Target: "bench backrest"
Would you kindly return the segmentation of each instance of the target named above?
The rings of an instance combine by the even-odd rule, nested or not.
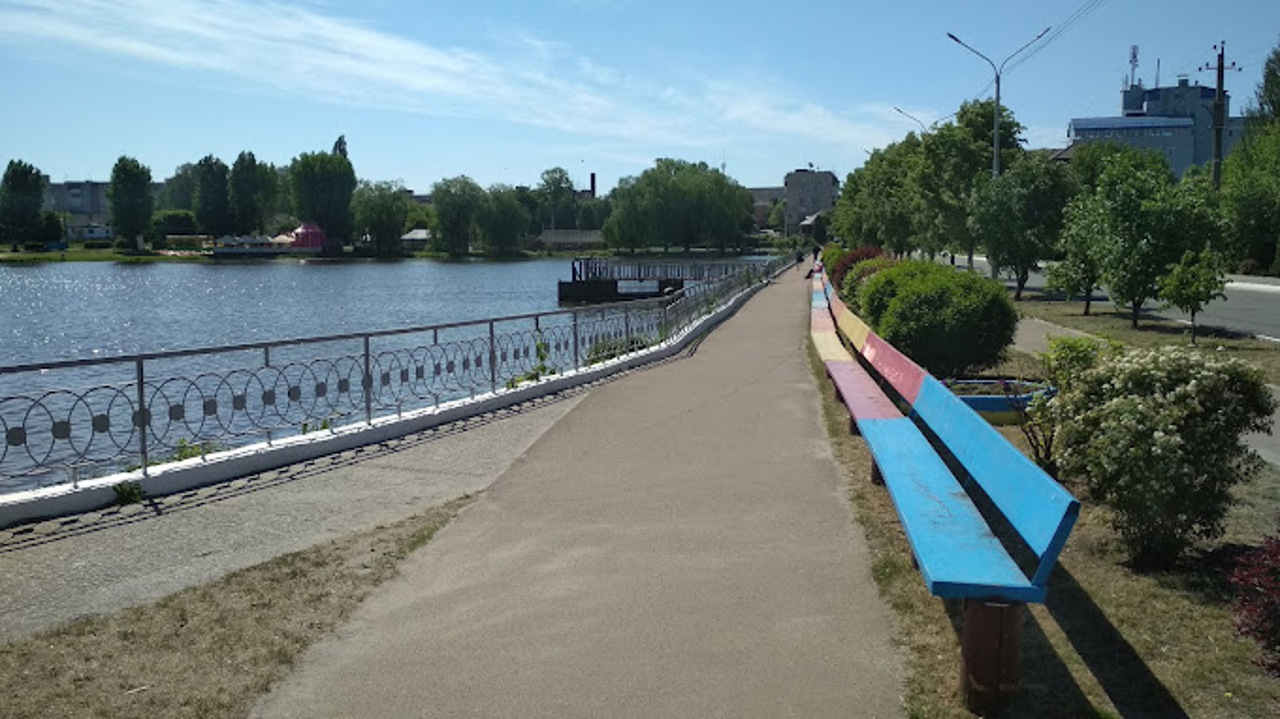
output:
[[[1032,582],[1044,586],[1078,516],[1079,504],[1075,498],[1009,442],[983,418],[916,363],[877,335],[834,294],[829,297],[829,307],[836,326],[875,371],[895,390],[910,407],[912,416],[919,419],[948,449],[1040,560]]]

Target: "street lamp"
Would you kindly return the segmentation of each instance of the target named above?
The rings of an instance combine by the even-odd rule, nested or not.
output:
[[[893,109],[900,114],[919,124],[922,130],[922,133],[928,133],[928,129],[922,121],[909,113],[894,105]]]
[[[1018,55],[1044,36],[1051,29],[1047,27],[1035,37],[1006,58],[998,66],[986,56],[965,43],[949,31],[947,34],[950,39],[977,55],[989,64],[993,70],[995,77],[995,104],[993,128],[993,157],[992,174],[994,178],[1000,174],[1000,139],[999,134],[1001,99],[1001,78],[1005,65],[1014,57]]]

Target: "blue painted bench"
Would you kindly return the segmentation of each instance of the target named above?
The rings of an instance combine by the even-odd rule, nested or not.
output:
[[[962,649],[962,688],[971,709],[986,711],[1001,708],[1016,687],[1023,603],[1044,601],[1048,579],[1079,513],[1079,502],[935,378],[879,337],[843,305],[821,278],[815,278],[811,332],[830,379],[851,416],[851,425],[865,440],[873,458],[873,480],[886,486],[918,567],[930,592],[941,598],[963,600]],[[993,532],[992,523],[1005,524],[1017,537],[1007,537],[1010,547]],[[828,327],[837,334],[838,352],[827,336]],[[1026,571],[1014,558],[1026,554]],[[819,295],[828,317],[819,317]]]

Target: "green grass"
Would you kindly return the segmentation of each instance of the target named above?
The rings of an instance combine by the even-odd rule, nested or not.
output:
[[[1023,627],[1020,691],[1005,717],[1061,717],[1180,716],[1227,718],[1275,715],[1280,704],[1280,685],[1253,664],[1258,648],[1235,634],[1226,577],[1234,557],[1275,530],[1280,510],[1280,469],[1269,467],[1254,481],[1239,488],[1224,539],[1198,548],[1172,571],[1139,574],[1125,563],[1125,552],[1103,509],[1086,504],[1050,583],[1047,605],[1029,605]],[[897,617],[895,639],[906,653],[906,711],[912,717],[969,717],[959,694],[958,606],[931,596],[911,561],[910,551],[887,492],[869,482],[871,461],[864,442],[849,432],[847,411],[838,401],[810,343],[810,365],[822,393],[824,415],[834,453],[849,474],[849,494],[872,553],[872,576]],[[1023,377],[1017,366],[1031,367],[1029,358],[1014,354],[1007,365],[992,373]],[[1000,430],[1008,440],[1026,452],[1025,442],[1016,426]]]
[[[140,264],[160,262],[211,262],[206,256],[174,255],[131,254],[115,249],[86,249],[73,245],[69,250],[44,252],[11,252],[7,250],[0,250],[0,264],[36,264],[60,262],[115,262],[127,264]]]
[[[1102,303],[1094,303],[1088,316],[1083,315],[1084,303],[1045,299],[1041,296],[1027,292],[1017,306],[1023,315],[1037,318],[1056,324],[1114,340],[1130,347],[1149,348],[1174,345],[1179,346],[1190,346],[1190,326],[1178,322],[1146,317],[1140,319],[1138,329],[1132,328],[1129,314]],[[1226,353],[1257,366],[1272,385],[1280,385],[1280,344],[1260,340],[1241,334],[1211,328],[1199,327],[1197,345],[1201,351]]]

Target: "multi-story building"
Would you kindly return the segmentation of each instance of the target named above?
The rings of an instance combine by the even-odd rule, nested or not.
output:
[[[839,193],[839,182],[835,174],[829,171],[804,169],[798,169],[787,174],[785,178],[786,225],[789,229],[798,227],[802,221],[811,216],[834,207]]]
[[[772,210],[774,203],[785,199],[786,187],[765,187],[763,188],[748,188],[753,200],[753,215],[756,225],[762,228],[767,225],[769,215]]]
[[[109,183],[90,181],[55,183],[48,182],[46,177],[44,205],[45,210],[52,211],[64,218],[68,234],[73,237],[97,238],[110,222],[110,210],[107,193]]]
[[[1139,81],[1122,92],[1122,115],[1117,117],[1073,118],[1068,125],[1068,138],[1071,144],[1090,142],[1109,141],[1140,149],[1153,149],[1162,153],[1175,173],[1180,177],[1191,166],[1212,162],[1214,137],[1213,109],[1216,92],[1213,88],[1190,84],[1186,78],[1180,78],[1177,86],[1171,87],[1144,88]],[[1222,148],[1224,158],[1242,137],[1245,120],[1241,117],[1230,117],[1229,97],[1224,93]]]

